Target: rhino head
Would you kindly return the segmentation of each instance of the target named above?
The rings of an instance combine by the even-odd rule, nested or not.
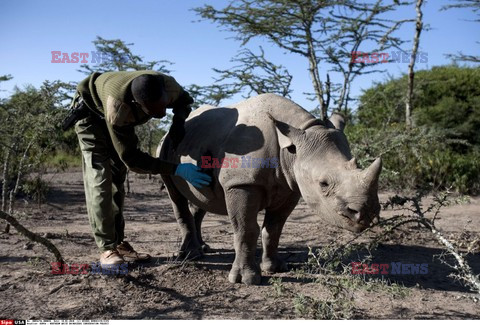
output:
[[[356,159],[352,157],[347,139],[343,132],[344,120],[335,114],[327,123],[327,127],[323,125],[316,125],[303,130],[282,122],[274,120],[277,130],[278,140],[281,148],[287,150],[283,156],[287,177],[293,178],[293,183],[297,186],[307,204],[318,214],[331,223],[354,232],[359,232],[367,228],[375,217],[379,215],[380,207],[378,196],[378,181],[381,170],[381,158],[377,158],[365,171],[357,167]]]

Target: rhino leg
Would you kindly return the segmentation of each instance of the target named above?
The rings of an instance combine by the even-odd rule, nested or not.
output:
[[[279,239],[286,221],[296,205],[299,199],[288,202],[279,208],[274,210],[268,209],[266,211],[264,221],[262,228],[262,242],[263,250],[261,267],[262,271],[270,273],[283,272],[289,271],[286,262],[281,259],[278,255],[278,249]]]
[[[228,278],[231,283],[236,283],[241,282],[247,284],[259,284],[261,281],[261,273],[258,265],[255,260],[255,256],[257,241],[259,234],[259,227],[257,221],[257,216],[263,197],[263,191],[255,187],[244,187],[240,188],[233,188],[226,191],[226,200],[227,210],[233,227],[234,237],[235,259],[230,272]]]
[[[169,195],[172,202],[174,213],[181,230],[183,238],[179,254],[179,257],[185,259],[195,259],[204,256],[197,235],[196,226],[188,205],[188,201],[175,187],[170,177],[168,176],[162,176],[164,182],[168,190]]]
[[[195,223],[197,238],[201,246],[203,253],[211,251],[210,250],[210,245],[206,244],[202,237],[202,234],[201,227],[206,211],[192,204],[190,204],[190,211],[193,216]]]

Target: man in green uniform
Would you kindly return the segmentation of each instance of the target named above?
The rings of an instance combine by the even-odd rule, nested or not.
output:
[[[165,174],[180,176],[198,188],[210,184],[211,178],[193,164],[176,164],[161,160],[139,150],[134,127],[147,121],[152,118],[163,118],[166,114],[166,108],[173,108],[174,118],[169,134],[174,147],[181,141],[184,135],[183,125],[191,110],[190,105],[194,101],[185,90],[170,76],[154,71],[123,71],[119,72],[94,73],[79,83],[73,104],[74,108],[80,102],[87,106],[87,116],[76,122],[75,127],[82,153],[84,183],[87,208],[90,223],[96,243],[101,252],[100,264],[120,264],[128,260],[141,261],[150,259],[149,254],[137,253],[128,242],[124,241],[124,232],[125,224],[123,215],[124,197],[124,184],[127,168],[138,173]]]

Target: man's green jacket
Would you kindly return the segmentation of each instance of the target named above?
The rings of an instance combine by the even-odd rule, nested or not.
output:
[[[182,118],[187,118],[190,109],[188,105],[193,102],[188,93],[177,83],[173,77],[154,71],[121,71],[117,72],[93,73],[78,84],[77,91],[91,110],[95,110],[104,115],[107,127],[115,149],[121,159],[130,170],[139,173],[166,174],[174,174],[177,166],[176,164],[163,161],[141,151],[138,147],[139,142],[134,130],[135,126],[147,122],[151,117],[133,103],[133,96],[130,89],[131,82],[137,77],[144,74],[153,74],[161,76],[164,80],[165,90],[169,98],[167,108],[174,108],[174,113]]]

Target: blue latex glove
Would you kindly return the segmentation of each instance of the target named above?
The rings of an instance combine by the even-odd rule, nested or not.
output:
[[[197,188],[201,188],[205,186],[210,184],[211,180],[212,180],[210,176],[200,171],[202,169],[198,167],[193,164],[189,163],[183,163],[179,164],[176,170],[175,175],[181,177],[190,183]]]

